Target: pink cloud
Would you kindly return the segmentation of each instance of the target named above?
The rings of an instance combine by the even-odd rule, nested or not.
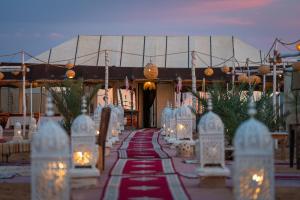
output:
[[[264,7],[272,3],[274,1],[272,0],[212,0],[208,1],[199,1],[191,3],[186,4],[186,6],[183,6],[175,9],[172,11],[178,12],[185,13],[189,15],[192,15],[196,13],[203,13],[222,12],[239,11],[249,9],[259,8]]]

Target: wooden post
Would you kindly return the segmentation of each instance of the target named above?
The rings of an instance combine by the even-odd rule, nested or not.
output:
[[[98,147],[98,160],[97,165],[100,172],[101,172],[104,170],[105,166],[105,146],[108,129],[110,118],[111,108],[109,107],[105,107],[102,109],[101,116],[101,121],[99,131],[98,141],[97,142],[99,146]]]

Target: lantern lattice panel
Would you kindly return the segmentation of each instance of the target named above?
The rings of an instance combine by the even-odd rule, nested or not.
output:
[[[32,170],[36,172],[37,176],[32,176],[32,183],[37,191],[43,191],[41,192],[32,192],[32,196],[31,199],[43,199],[47,200],[58,199],[69,199],[69,193],[64,191],[69,188],[69,183],[68,176],[67,172],[69,167],[67,162],[63,160],[61,162],[56,160],[46,160],[48,161],[37,162],[32,163]]]
[[[263,199],[270,200],[274,199],[274,188],[270,186],[274,185],[274,180],[272,176],[274,172],[272,159],[265,159],[261,160],[258,156],[252,156],[252,158],[247,158],[239,157],[235,162],[239,162],[239,165],[234,165],[234,170],[235,174],[240,174],[240,176],[234,176],[234,182],[237,183],[234,189],[235,196],[239,199],[251,200],[254,199]]]
[[[177,120],[176,130],[177,138],[178,139],[183,139],[185,138],[192,139],[192,131],[193,125],[191,120],[186,119],[182,119],[179,121]]]
[[[206,137],[204,137],[199,140],[202,140],[202,145],[200,145],[200,151],[203,152],[204,152],[200,158],[200,161],[201,167],[205,167],[206,164],[219,164],[223,167],[225,167],[224,162],[219,162],[225,159],[224,156],[224,139],[222,142],[223,137],[218,135],[209,135]]]

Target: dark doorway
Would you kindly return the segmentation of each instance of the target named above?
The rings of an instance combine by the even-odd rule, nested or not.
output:
[[[156,126],[155,125],[155,118],[156,116],[155,109],[156,111],[155,106],[156,90],[143,90],[143,120],[144,128],[148,128]]]

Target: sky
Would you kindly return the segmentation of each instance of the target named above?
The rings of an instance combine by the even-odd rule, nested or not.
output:
[[[262,50],[267,52],[276,37],[288,42],[300,39],[300,0],[0,0],[0,55],[14,53],[23,49],[33,55],[37,55],[79,34],[96,35],[204,35],[232,35]]]

